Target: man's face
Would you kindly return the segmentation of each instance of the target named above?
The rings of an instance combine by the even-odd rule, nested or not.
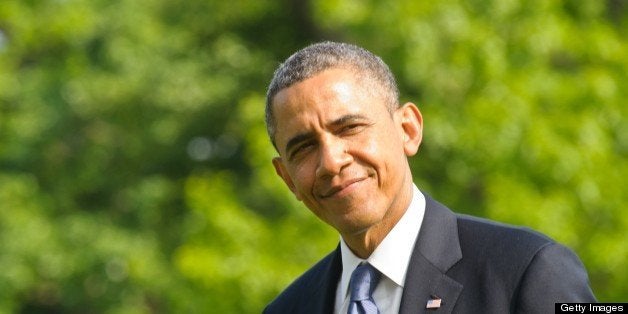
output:
[[[356,235],[386,220],[392,210],[405,210],[410,200],[399,196],[411,179],[406,155],[414,155],[420,143],[421,114],[413,104],[407,104],[391,114],[381,94],[373,91],[373,84],[367,84],[362,80],[356,79],[354,72],[344,69],[329,69],[315,76],[280,91],[273,100],[276,127],[275,140],[280,156],[274,159],[273,163],[278,173],[298,199],[304,202],[309,209],[321,219],[338,230],[342,235]],[[407,130],[408,119],[413,120],[419,129],[418,141],[416,131]]]

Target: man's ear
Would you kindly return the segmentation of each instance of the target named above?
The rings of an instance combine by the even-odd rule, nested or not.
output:
[[[290,177],[281,157],[276,157],[272,159],[272,162],[277,174],[284,182],[291,191],[300,202],[302,200],[301,199],[297,190],[291,178],[292,177]]]
[[[415,104],[408,102],[398,109],[397,112],[400,116],[399,116],[403,133],[403,143],[404,151],[407,156],[412,156],[416,154],[422,141],[423,129],[423,121],[421,113],[417,106]]]

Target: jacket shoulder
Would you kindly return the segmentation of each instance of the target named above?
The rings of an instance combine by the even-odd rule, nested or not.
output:
[[[534,258],[544,247],[556,244],[553,240],[542,234],[527,228],[509,225],[481,218],[464,215],[456,215],[462,258],[450,271],[451,275],[467,283],[471,282],[475,283],[482,282],[491,286],[497,284],[501,285],[503,293],[515,291],[528,266]]]
[[[324,305],[322,301],[325,299],[325,294],[330,292],[327,286],[330,284],[330,276],[335,278],[336,272],[339,276],[341,269],[341,264],[335,262],[338,253],[337,250],[329,254],[318,262],[295,280],[284,290],[264,309],[263,313],[300,313],[307,309],[312,310],[312,304],[307,305],[315,300],[319,300],[318,305]],[[334,285],[337,281],[332,280]]]
[[[504,250],[519,255],[533,255],[543,247],[543,246],[556,243],[555,241],[543,234],[529,228],[511,225],[473,216],[457,214],[458,229],[463,247],[473,247],[475,251],[494,252],[500,255],[505,254]]]
[[[500,303],[495,300],[504,300],[504,309],[522,311],[528,313],[552,312],[554,301],[573,302],[585,300],[590,302],[595,299],[588,284],[588,278],[583,265],[571,250],[548,237],[529,228],[514,226],[485,219],[464,215],[456,215],[460,242],[463,258],[450,270],[450,274],[479,294],[471,298],[467,296],[468,302],[481,301],[481,307],[491,304]]]

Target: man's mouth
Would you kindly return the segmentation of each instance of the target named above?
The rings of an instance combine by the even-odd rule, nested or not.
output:
[[[360,182],[366,179],[367,178],[354,178],[332,186],[323,193],[320,194],[322,199],[323,198],[328,198],[342,194],[342,192],[346,190],[352,186],[356,183]]]

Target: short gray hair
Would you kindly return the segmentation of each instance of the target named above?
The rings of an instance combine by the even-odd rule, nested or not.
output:
[[[391,113],[399,106],[399,91],[394,76],[389,68],[379,57],[365,49],[351,44],[331,42],[319,42],[306,47],[296,52],[277,68],[268,88],[266,97],[265,118],[268,134],[275,147],[275,125],[272,102],[277,93],[283,89],[312,77],[328,69],[335,68],[346,68],[365,74],[379,86],[379,90],[386,100],[388,109]]]

